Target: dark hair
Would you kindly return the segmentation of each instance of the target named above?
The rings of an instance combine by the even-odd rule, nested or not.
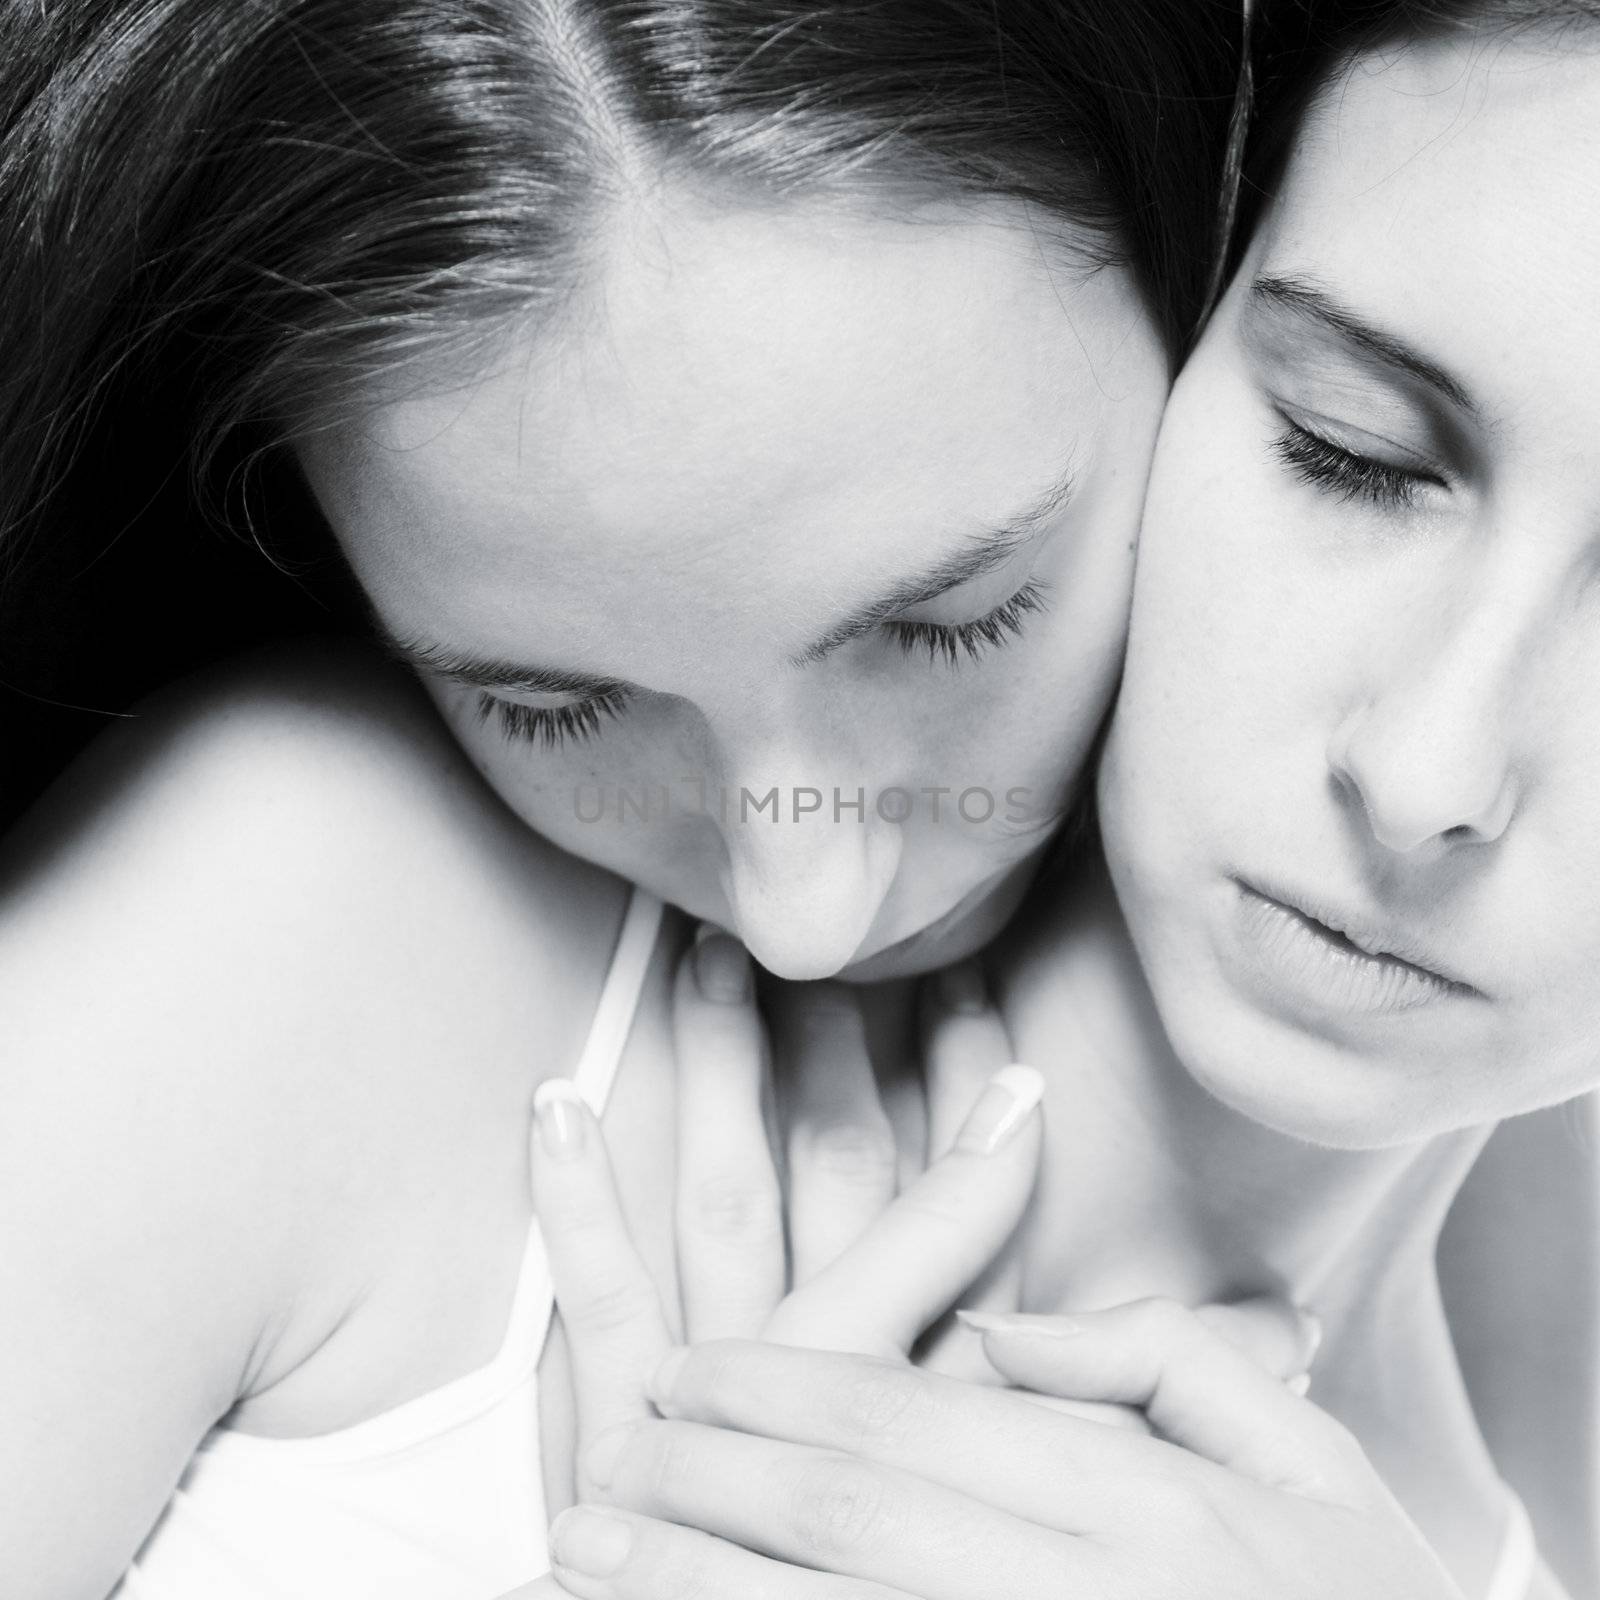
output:
[[[1255,108],[1239,216],[1230,256],[1236,264],[1266,201],[1276,189],[1303,123],[1318,99],[1358,57],[1459,34],[1499,34],[1600,22],[1600,0],[1267,0],[1254,24],[1252,48]]]
[[[1015,197],[1092,229],[1106,256],[1128,263],[1176,360],[1200,315],[1240,32],[1239,0],[48,0],[15,0],[0,10],[0,594],[10,597],[0,672],[62,668],[112,616],[121,683],[58,672],[51,692],[120,697],[146,687],[129,659],[171,660],[150,646],[208,624],[218,646],[235,643],[256,590],[308,607],[289,577],[206,533],[197,505],[270,545],[297,578],[298,530],[318,521],[289,473],[268,471],[269,494],[252,495],[249,468],[274,441],[273,419],[314,399],[336,407],[352,382],[478,327],[555,305],[581,275],[594,219],[624,187],[687,175],[770,194],[872,185]],[[220,586],[182,623],[170,596],[196,574]]]

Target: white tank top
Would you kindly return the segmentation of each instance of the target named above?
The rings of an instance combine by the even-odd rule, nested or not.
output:
[[[552,1313],[552,1282],[537,1224],[531,1222],[507,1331],[498,1354],[485,1366],[354,1426],[310,1438],[266,1438],[218,1426],[202,1441],[156,1526],[114,1592],[111,1600],[492,1600],[548,1571],[547,1522],[540,1465],[536,1375]],[[661,902],[639,889],[633,891],[588,1037],[572,1076],[597,1114],[605,1107],[641,995],[662,915]]]

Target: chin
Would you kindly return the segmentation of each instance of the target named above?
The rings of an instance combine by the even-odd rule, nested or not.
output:
[[[1249,1121],[1307,1145],[1342,1151],[1380,1150],[1410,1144],[1448,1129],[1432,1126],[1433,1096],[1423,1093],[1419,1075],[1403,1063],[1362,1053],[1220,999],[1209,1005],[1195,993],[1196,984],[1180,999],[1157,1003],[1174,1055],[1190,1077],[1215,1099]]]
[[[1239,976],[1227,953],[1225,901],[1234,893],[1224,878],[1213,883],[1186,881],[1182,890],[1142,881],[1113,856],[1112,871],[1124,917],[1168,1045],[1179,1068],[1219,1103],[1253,1123],[1306,1145],[1345,1151],[1378,1150],[1410,1144],[1464,1122],[1441,1114],[1440,1101],[1452,1098],[1438,1034],[1421,1014],[1366,1019],[1329,1012],[1326,1028],[1287,1001],[1282,1011]]]

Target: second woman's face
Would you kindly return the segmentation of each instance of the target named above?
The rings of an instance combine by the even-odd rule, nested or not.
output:
[[[785,977],[887,977],[931,967],[977,948],[1009,914],[1076,784],[1120,667],[1138,515],[1166,383],[1165,358],[1124,271],[1090,270],[1026,210],[999,205],[889,220],[832,205],[738,208],[667,195],[618,218],[597,246],[594,284],[558,320],[471,383],[378,395],[359,424],[313,437],[300,451],[308,476],[390,640],[417,663],[444,715],[489,782],[520,816],[559,844],[737,932],[765,965]]]
[[[1202,348],[1177,385],[1159,446],[1142,542],[1128,668],[1102,778],[1102,809],[1113,873],[1164,1020],[1182,1059],[1219,1096],[1256,1119],[1320,1143],[1376,1147],[1566,1099],[1600,1080],[1600,118],[1600,40],[1568,37],[1563,51],[1536,40],[1425,48],[1356,66],[1313,114],[1273,211]]]

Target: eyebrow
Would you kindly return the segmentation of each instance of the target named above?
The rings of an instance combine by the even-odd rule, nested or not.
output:
[[[1289,312],[1318,325],[1380,363],[1420,381],[1469,415],[1476,415],[1476,407],[1466,386],[1440,365],[1431,360],[1403,340],[1373,323],[1343,304],[1313,279],[1297,275],[1262,275],[1252,284],[1251,297],[1257,304]]]
[[[1044,522],[1072,496],[1076,476],[1070,467],[1037,500],[1007,518],[1003,524],[979,532],[964,547],[938,561],[924,573],[899,582],[875,600],[859,608],[790,660],[796,667],[816,662],[901,611],[934,599],[1004,564],[1018,549],[1036,537]],[[392,632],[380,618],[373,617],[379,638],[389,656],[411,667],[458,684],[493,692],[560,695],[591,699],[611,697],[635,687],[623,679],[565,669],[498,660]]]

